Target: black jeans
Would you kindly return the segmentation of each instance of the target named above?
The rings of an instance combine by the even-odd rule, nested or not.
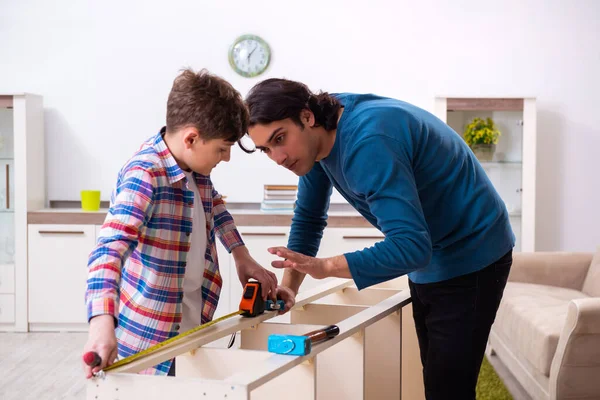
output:
[[[175,357],[174,359],[173,357],[171,366],[167,376],[170,376],[175,377],[176,370],[175,363]]]
[[[491,326],[494,321],[498,307],[502,298],[512,263],[512,250],[496,262],[479,271],[440,282],[428,284],[416,284],[409,281],[412,299],[414,320],[419,343],[426,397],[428,400],[447,399],[468,400],[475,399],[475,389]]]

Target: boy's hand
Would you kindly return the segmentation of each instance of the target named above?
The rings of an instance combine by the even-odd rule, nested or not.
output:
[[[289,288],[285,286],[277,286],[277,298],[283,300],[285,303],[285,309],[278,312],[280,316],[281,315],[287,313],[295,304],[295,293]]]
[[[87,379],[91,378],[93,373],[97,373],[104,368],[114,363],[118,355],[117,348],[117,343],[114,324],[114,317],[111,315],[99,315],[90,320],[88,340],[84,348],[83,354],[92,351],[96,352],[101,358],[101,364],[93,369],[82,360],[83,368]]]
[[[276,301],[277,285],[277,276],[272,272],[267,270],[258,264],[250,255],[246,247],[247,246],[237,246],[232,252],[240,282],[244,286],[251,278],[255,279],[261,283],[262,291],[262,297],[266,300],[268,296],[272,300]]]

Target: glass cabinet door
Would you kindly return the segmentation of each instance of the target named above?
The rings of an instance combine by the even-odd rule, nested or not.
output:
[[[489,103],[482,110],[453,108],[452,103],[448,101],[446,117],[446,123],[454,129],[463,139],[469,143],[491,181],[506,205],[510,218],[511,225],[516,237],[515,251],[521,251],[522,224],[523,158],[523,111],[516,109],[507,109],[493,110]],[[482,141],[482,136],[496,139],[497,143],[491,143],[487,145],[478,145],[472,142]],[[479,133],[480,136],[476,139],[472,136],[470,144],[465,135],[470,128]],[[488,131],[482,132],[481,126],[475,127],[478,122],[496,132],[492,134]],[[497,102],[501,107],[506,105]],[[499,132],[499,136],[495,135]]]
[[[14,218],[15,194],[14,177],[14,152],[13,115],[12,108],[5,108],[0,108],[0,268],[14,264],[15,243]]]

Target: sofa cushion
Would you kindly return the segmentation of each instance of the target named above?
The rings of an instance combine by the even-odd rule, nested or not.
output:
[[[506,287],[502,301],[497,314],[493,329],[511,349],[515,353],[523,355],[537,370],[545,376],[549,376],[551,363],[556,350],[560,333],[565,322],[570,300],[589,297],[585,294],[576,290],[528,283],[514,282],[509,282]]]
[[[584,281],[582,291],[586,294],[592,297],[600,297],[600,246],[598,246],[588,270],[587,275]]]

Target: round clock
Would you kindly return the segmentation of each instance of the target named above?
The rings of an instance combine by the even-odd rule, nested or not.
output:
[[[261,38],[255,35],[243,35],[236,39],[230,48],[229,53],[229,62],[232,68],[240,75],[246,77],[254,77],[263,73],[269,65],[271,54],[269,45]]]

